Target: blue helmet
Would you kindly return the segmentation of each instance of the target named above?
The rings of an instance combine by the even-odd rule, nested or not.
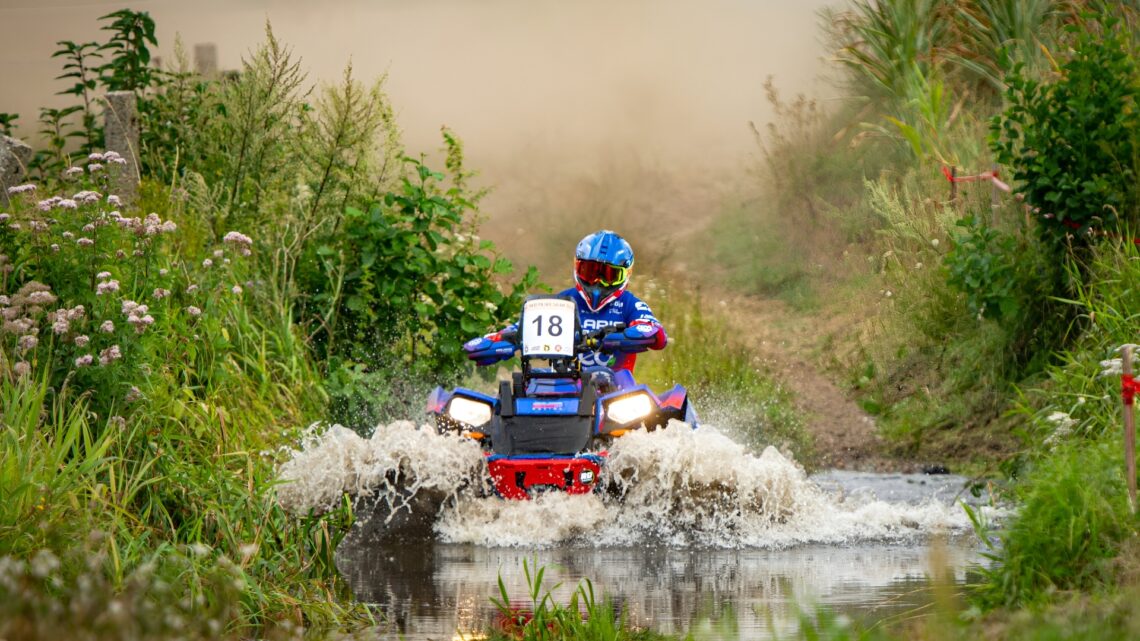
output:
[[[625,291],[634,261],[634,255],[631,245],[616,233],[608,230],[602,230],[587,236],[578,243],[576,250],[574,275],[577,289],[592,311],[597,311],[620,296]]]

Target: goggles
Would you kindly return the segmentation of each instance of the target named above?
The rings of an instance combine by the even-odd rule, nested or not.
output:
[[[598,261],[578,259],[575,263],[575,272],[579,280],[586,285],[592,285],[599,284],[606,287],[610,287],[623,284],[628,279],[628,268]]]

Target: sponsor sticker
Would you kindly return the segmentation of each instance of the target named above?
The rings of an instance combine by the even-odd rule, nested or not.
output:
[[[551,411],[562,410],[564,406],[564,401],[548,401],[544,402],[534,402],[531,408],[535,411]]]

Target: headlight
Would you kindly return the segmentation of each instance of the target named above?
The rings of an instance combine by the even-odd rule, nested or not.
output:
[[[653,411],[653,401],[647,394],[639,393],[618,399],[608,404],[606,408],[606,414],[609,419],[618,424],[626,424],[646,417]]]
[[[489,422],[492,416],[492,408],[490,404],[458,396],[451,400],[447,410],[449,418],[472,427],[478,427]]]

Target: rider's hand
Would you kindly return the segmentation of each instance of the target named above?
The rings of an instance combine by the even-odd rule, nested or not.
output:
[[[471,340],[464,344],[463,349],[470,360],[481,366],[490,365],[512,357],[516,349],[514,344],[507,341],[493,340],[487,337],[480,337]]]
[[[660,349],[657,345],[662,342],[663,334],[662,328],[658,325],[647,323],[633,325],[620,332],[615,332],[605,336],[602,342],[602,351],[612,353],[637,353],[645,351],[651,348]]]

